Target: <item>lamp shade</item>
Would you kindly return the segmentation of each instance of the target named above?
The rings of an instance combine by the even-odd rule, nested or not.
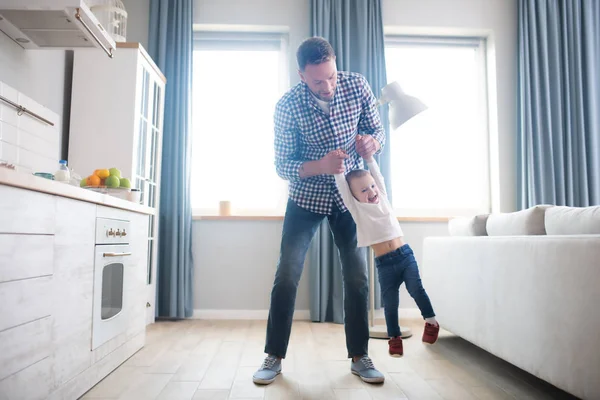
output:
[[[382,89],[382,93],[379,102],[382,105],[389,103],[390,111],[389,115],[391,128],[394,130],[418,114],[427,109],[427,106],[417,98],[406,94],[400,86],[398,82],[391,82]]]

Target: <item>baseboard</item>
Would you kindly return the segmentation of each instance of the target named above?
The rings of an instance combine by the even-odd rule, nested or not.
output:
[[[221,320],[266,320],[268,317],[268,310],[225,310],[195,309],[193,313],[192,319]],[[399,318],[402,319],[423,319],[422,318],[419,308],[399,308]],[[293,320],[310,320],[310,310],[295,310]],[[383,309],[375,310],[375,319],[384,319],[384,313]]]
[[[192,319],[223,320],[267,320],[268,316],[268,310],[219,310],[199,309],[195,309],[193,313]],[[310,320],[310,310],[295,310],[293,320]]]

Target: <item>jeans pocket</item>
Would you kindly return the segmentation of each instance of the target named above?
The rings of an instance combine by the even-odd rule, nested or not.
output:
[[[401,249],[401,254],[404,256],[414,256],[414,254],[412,248],[407,244],[405,244]]]
[[[377,261],[376,259],[375,263],[375,267],[376,265],[377,270],[380,270],[389,266],[387,264],[385,261]]]

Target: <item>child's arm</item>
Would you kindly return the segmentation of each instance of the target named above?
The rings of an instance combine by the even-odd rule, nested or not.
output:
[[[371,160],[365,160],[373,178],[379,189],[381,191],[387,196],[387,194],[384,177],[382,175],[378,165],[374,158],[369,159]]]
[[[336,174],[334,175],[337,186],[345,205],[349,210],[353,211],[354,200],[355,200],[352,194],[349,186],[344,174]]]

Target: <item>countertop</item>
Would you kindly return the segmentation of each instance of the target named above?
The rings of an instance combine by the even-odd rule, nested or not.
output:
[[[99,193],[67,184],[8,169],[0,167],[0,185],[10,186],[78,200],[130,211],[143,214],[152,215],[156,215],[156,209],[108,195]]]

